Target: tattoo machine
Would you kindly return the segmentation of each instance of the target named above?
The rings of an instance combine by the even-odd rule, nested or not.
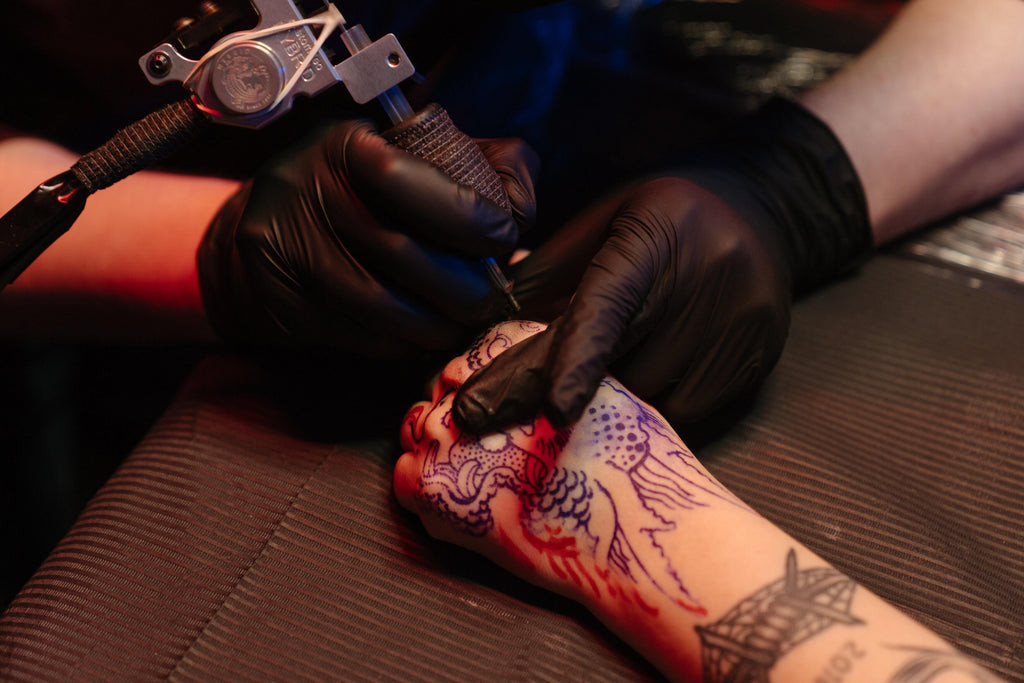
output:
[[[84,207],[86,197],[163,158],[195,138],[209,121],[256,129],[288,113],[297,95],[314,96],[341,81],[359,105],[377,98],[394,126],[382,134],[389,142],[432,163],[457,182],[473,188],[511,214],[511,206],[500,179],[474,141],[456,127],[442,106],[432,104],[415,113],[398,86],[416,71],[393,33],[372,42],[360,25],[347,26],[344,17],[334,4],[319,0],[226,0],[222,6],[209,1],[201,4],[199,18],[182,20],[170,38],[141,57],[138,63],[151,83],[179,82],[191,93],[186,99],[170,104],[121,130],[104,145],[82,156],[69,170],[43,183],[0,219],[0,288],[7,285],[58,237],[69,229]],[[494,287],[504,294],[510,314],[520,310],[511,285],[493,259],[482,260]]]

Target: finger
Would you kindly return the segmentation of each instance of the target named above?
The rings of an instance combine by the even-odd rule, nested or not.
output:
[[[518,343],[496,357],[487,365],[470,376],[457,392],[453,407],[453,415],[457,427],[465,433],[482,434],[496,431],[510,424],[535,417],[542,411],[547,385],[545,369],[555,335],[556,322],[548,329]]]
[[[657,401],[657,406],[669,422],[680,424],[693,423],[710,416],[742,394],[753,389],[763,376],[758,359],[744,355],[733,359],[726,357],[703,357],[686,375],[680,383],[671,388],[667,395]],[[722,368],[730,368],[726,373]],[[720,368],[716,367],[718,363],[722,364]]]
[[[466,328],[416,302],[399,295],[374,281],[369,281],[354,290],[346,275],[337,279],[329,275],[324,277],[321,284],[327,294],[329,315],[327,321],[331,331],[342,337],[351,335],[353,321],[357,330],[362,329],[370,331],[378,344],[390,345],[389,337],[400,343],[416,348],[438,351],[453,350],[462,346],[468,333]]]
[[[355,291],[348,281],[340,285],[333,281],[334,275],[326,275],[317,284],[316,292],[269,285],[266,279],[257,279],[254,290],[257,298],[265,308],[268,325],[275,327],[266,334],[287,341],[333,346],[373,358],[397,358],[426,350],[449,351],[462,345],[467,334],[465,329],[411,303],[401,300],[378,286],[370,288],[362,285]]]
[[[428,162],[389,144],[366,123],[351,123],[341,128],[334,136],[332,167],[342,170],[342,177],[350,177],[359,195],[388,215],[411,234],[462,254],[480,257],[491,257],[510,252],[518,241],[518,228],[515,218],[471,188],[457,183]]]
[[[550,383],[545,409],[549,418],[559,428],[577,420],[597,389],[613,359],[626,350],[623,341],[632,322],[649,295],[659,256],[653,253],[655,246],[631,232],[616,232],[597,255],[592,265],[587,269],[558,331],[559,338],[554,348],[548,369]]]
[[[445,252],[401,233],[388,230],[368,229],[349,239],[349,245],[364,266],[373,273],[379,273],[381,281],[410,300],[420,302],[447,319],[465,325],[477,326],[500,317],[505,301],[493,286],[481,259],[462,257]]]
[[[503,139],[479,139],[475,141],[501,179],[513,209],[513,215],[522,233],[532,227],[536,217],[536,207],[535,184],[540,164],[539,158],[532,148],[523,140],[515,138]]]
[[[558,319],[544,332],[510,350],[472,377],[456,395],[455,422],[468,433],[484,433],[533,416],[542,410],[556,427],[563,427],[575,421],[594,394],[615,354],[624,351],[622,340],[649,292],[657,258],[648,241],[640,239],[634,232],[621,226],[607,241],[583,276],[580,286],[566,314]]]
[[[417,349],[446,350],[460,346],[466,332],[463,328],[426,307],[387,288],[341,245],[336,244],[323,232],[310,233],[307,240],[287,239],[297,231],[276,222],[267,229],[252,228],[240,231],[237,242],[244,285],[252,290],[253,298],[266,312],[268,335],[303,342],[331,344],[377,357],[387,357]],[[308,269],[316,275],[294,274],[280,263],[314,264]],[[272,243],[264,239],[267,233],[279,234],[281,241]]]
[[[407,452],[400,457],[395,466],[393,474],[393,486],[396,498],[402,507],[413,513],[419,513],[416,502],[419,494],[420,459],[411,452]]]
[[[704,418],[754,387],[771,369],[781,353],[789,325],[789,299],[783,283],[758,260],[749,258],[745,249],[729,248],[730,240],[724,240],[725,246],[700,243],[701,238],[717,239],[730,233],[727,223],[717,221],[712,231],[691,231],[691,247],[679,255],[674,270],[674,288],[667,306],[645,321],[643,312],[638,317],[633,330],[649,326],[638,345],[610,366],[616,377],[641,397],[651,401],[672,421],[689,422]],[[690,260],[686,254],[705,254],[714,258]],[[660,298],[656,290],[651,299]]]
[[[731,314],[729,303],[730,292],[740,285],[719,275],[716,269],[710,269],[700,256],[705,251],[691,240],[687,248],[678,254],[671,268],[671,276],[664,276],[654,283],[650,294],[634,317],[621,353],[611,363],[610,368],[615,377],[641,398],[651,401],[669,387],[682,381],[702,356],[702,351],[715,340],[725,339],[725,317]]]
[[[413,451],[423,441],[423,422],[429,410],[431,404],[425,401],[420,401],[413,405],[407,412],[403,420],[400,430],[400,444],[402,448],[408,451]]]

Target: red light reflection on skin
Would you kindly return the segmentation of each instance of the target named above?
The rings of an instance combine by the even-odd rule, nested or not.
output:
[[[508,553],[521,565],[527,568],[531,571],[535,571],[536,567],[532,561],[504,531],[505,530],[499,527],[499,534],[503,547],[507,549]]]
[[[659,613],[659,609],[650,605],[643,600],[636,587],[632,586],[628,587],[623,587],[611,574],[610,569],[602,569],[598,567],[594,569],[605,584],[611,597],[615,597],[626,602],[631,602],[636,604],[644,611],[652,616],[657,616]]]
[[[422,423],[420,419],[426,407],[425,403],[418,403],[407,412],[405,419],[405,424],[409,430],[410,445],[418,445],[422,442],[425,419]]]

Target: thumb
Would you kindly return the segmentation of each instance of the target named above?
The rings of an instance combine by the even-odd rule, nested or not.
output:
[[[539,156],[524,140],[517,138],[502,138],[498,139],[478,139],[474,140],[500,178],[513,210],[513,215],[521,231],[525,232],[531,228],[536,218],[536,199],[535,186],[540,164]]]

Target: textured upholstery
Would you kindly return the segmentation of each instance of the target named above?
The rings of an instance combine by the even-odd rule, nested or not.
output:
[[[0,619],[0,672],[14,680],[130,679],[373,679],[634,680],[653,676],[649,668],[577,607],[524,585],[464,552],[432,542],[394,502],[390,489],[391,466],[398,451],[392,434],[343,442],[310,438],[286,410],[287,400],[242,361],[213,357],[202,365],[160,422],[96,496],[71,530]],[[785,356],[747,415],[697,452],[723,482],[758,510],[846,572],[1011,680],[1024,682],[1024,317],[1024,292],[886,255],[850,278],[798,303]]]

